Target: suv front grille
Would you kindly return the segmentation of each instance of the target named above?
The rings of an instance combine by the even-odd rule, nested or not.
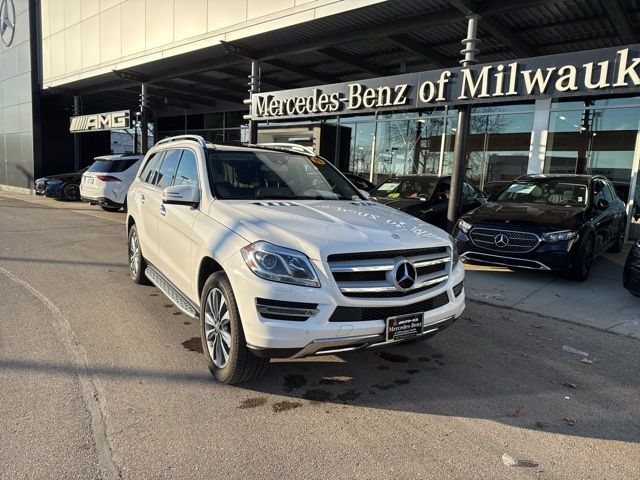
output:
[[[478,227],[474,227],[470,233],[470,239],[476,246],[493,251],[525,253],[529,252],[536,248],[540,242],[540,238],[535,234],[527,232]]]
[[[451,252],[449,247],[434,247],[432,248],[334,254],[328,256],[329,267],[335,280],[343,295],[348,297],[369,298],[388,298],[403,297],[436,288],[448,280],[450,270]],[[396,287],[392,278],[392,272],[398,262],[405,259],[415,266],[417,277],[413,286],[407,290],[403,290]]]
[[[447,293],[445,292],[436,296],[417,303],[392,307],[367,307],[363,308],[357,307],[346,307],[340,306],[336,308],[329,320],[331,322],[355,322],[377,320],[385,320],[389,317],[429,311],[446,305],[449,301]]]

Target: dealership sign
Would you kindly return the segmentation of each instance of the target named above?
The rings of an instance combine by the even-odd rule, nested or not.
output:
[[[640,44],[623,47],[530,58],[499,63],[494,63],[414,73],[305,88],[256,94],[252,95],[252,119],[257,120],[279,119],[426,108],[447,105],[475,103],[492,103],[554,97],[618,94],[640,92]]]
[[[121,111],[84,115],[70,117],[70,133],[88,132],[109,130],[118,129],[125,129],[130,127],[130,111],[125,110]]]

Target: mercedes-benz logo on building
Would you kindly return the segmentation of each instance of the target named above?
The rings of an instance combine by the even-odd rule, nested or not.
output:
[[[414,286],[417,278],[417,271],[413,264],[407,260],[400,260],[395,266],[392,272],[392,277],[394,285],[400,290],[409,290]]]
[[[509,238],[504,234],[498,234],[494,239],[494,243],[497,247],[501,248],[505,248],[509,243]]]
[[[13,0],[2,0],[0,7],[0,37],[4,45],[7,47],[11,46],[14,38],[15,31],[16,17],[15,6]]]

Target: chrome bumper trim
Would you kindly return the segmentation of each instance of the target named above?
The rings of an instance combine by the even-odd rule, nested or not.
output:
[[[314,355],[322,355],[349,352],[366,348],[373,348],[383,346],[387,346],[407,341],[405,340],[386,341],[384,333],[349,337],[341,337],[317,339],[311,342],[290,358],[292,359],[301,358]],[[419,338],[429,333],[432,333],[438,330],[442,324],[455,319],[455,316],[451,316],[437,322],[426,325],[424,324],[422,333],[413,338]]]
[[[502,256],[477,252],[466,252],[460,255],[460,259],[463,261],[470,260],[495,265],[534,270],[541,270],[550,271],[551,269],[542,263],[538,261],[523,258]],[[529,262],[533,266],[517,265],[513,263],[504,263],[509,261],[507,260],[513,260],[519,262]],[[488,260],[480,257],[490,257]]]

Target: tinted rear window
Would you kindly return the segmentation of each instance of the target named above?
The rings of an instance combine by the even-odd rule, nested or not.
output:
[[[87,171],[94,172],[109,173],[122,172],[133,166],[138,160],[136,159],[129,159],[125,160],[99,160],[95,161],[93,165]]]

